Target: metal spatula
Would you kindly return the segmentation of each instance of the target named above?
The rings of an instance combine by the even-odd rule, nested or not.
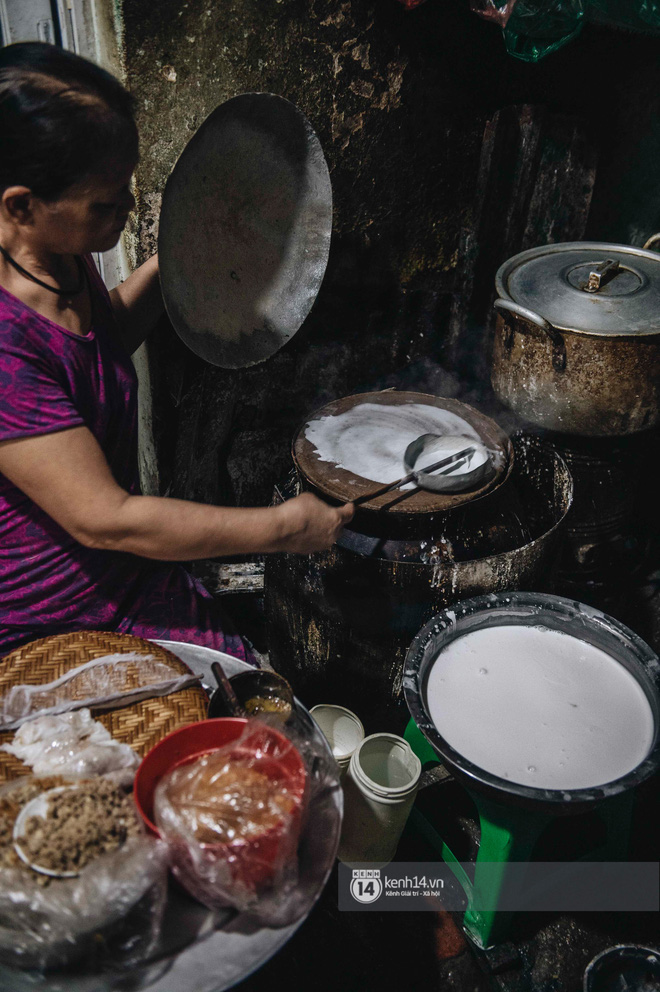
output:
[[[443,468],[450,470],[460,463],[469,464],[470,459],[476,451],[476,445],[467,445],[452,455],[446,456],[423,470],[426,475],[436,472]],[[396,481],[352,501],[355,506],[365,503],[413,481],[419,486],[418,471],[411,471],[407,475]]]

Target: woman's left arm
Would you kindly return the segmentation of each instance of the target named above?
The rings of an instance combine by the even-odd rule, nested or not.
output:
[[[110,298],[120,331],[122,343],[130,355],[140,346],[163,312],[164,308],[160,287],[158,255],[155,254],[139,267],[123,282],[110,292]]]

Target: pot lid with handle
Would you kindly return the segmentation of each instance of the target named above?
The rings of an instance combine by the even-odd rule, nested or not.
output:
[[[525,251],[507,260],[496,273],[496,290],[501,299],[511,301],[540,316],[555,328],[600,336],[636,336],[660,334],[660,254],[643,248],[595,242],[571,242],[544,246]],[[655,235],[646,245],[655,241]]]
[[[158,240],[162,291],[167,313],[178,335],[193,352],[210,363],[225,368],[244,368],[266,360],[287,342],[299,329],[316,299],[327,265],[332,227],[332,192],[328,168],[319,140],[302,112],[285,98],[265,93],[249,93],[236,96],[217,107],[199,128],[182,153],[167,182],[163,197]]]

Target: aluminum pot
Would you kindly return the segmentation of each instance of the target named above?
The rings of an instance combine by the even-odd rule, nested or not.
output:
[[[523,252],[506,261],[497,272],[495,309],[499,310],[494,341],[492,383],[497,396],[520,416],[541,427],[563,433],[594,436],[628,435],[650,428],[660,422],[660,254],[646,249],[660,240],[656,234],[642,248],[593,242],[576,242],[548,245]]]

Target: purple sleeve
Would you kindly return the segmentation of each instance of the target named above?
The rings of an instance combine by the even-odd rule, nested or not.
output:
[[[57,372],[42,356],[36,355],[18,343],[4,341],[0,349],[0,441],[51,433],[67,428],[84,424],[84,420],[76,408]],[[0,338],[4,335],[0,325]]]

